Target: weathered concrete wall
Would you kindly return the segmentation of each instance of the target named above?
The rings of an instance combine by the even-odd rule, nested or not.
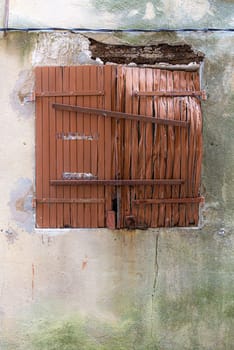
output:
[[[127,27],[150,28],[161,27],[189,27],[192,25],[203,27],[213,26],[222,27],[232,27],[234,22],[233,13],[233,4],[232,0],[197,0],[196,2],[192,0],[136,0],[133,2],[126,0],[113,1],[109,0],[87,0],[83,1],[63,0],[56,1],[56,5],[53,1],[39,0],[10,0],[10,7],[9,26],[41,26],[84,27],[98,28],[102,27],[106,28]]]
[[[140,231],[78,230],[35,230],[34,213],[31,203],[34,191],[34,121],[35,115],[33,103],[26,103],[28,94],[34,89],[33,66],[41,65],[97,63],[90,59],[88,38],[77,34],[59,33],[11,33],[0,40],[0,98],[1,112],[0,191],[0,348],[4,350],[75,349],[158,350],[205,349],[232,350],[234,342],[233,328],[234,324],[234,243],[233,226],[234,190],[233,93],[234,83],[233,70],[234,34],[215,33],[165,34],[91,34],[94,39],[112,43],[141,45],[162,43],[173,44],[186,44],[205,54],[201,85],[207,90],[208,100],[203,102],[204,130],[204,146],[202,191],[206,198],[201,229],[196,230],[180,229],[168,229]],[[231,25],[231,16],[232,1],[203,1],[197,3],[196,20],[195,13],[191,16],[191,24],[217,23]],[[90,1],[86,11],[109,11],[117,2],[101,1],[95,3]],[[146,7],[150,8],[150,2],[136,2],[137,15],[145,17]],[[151,9],[142,23],[148,26],[156,23]],[[22,1],[11,1],[12,11],[21,11]],[[182,1],[157,2],[162,6],[177,4],[182,9]],[[183,11],[192,12],[192,4],[189,0],[184,3]],[[128,23],[135,24],[133,20],[135,8],[131,6],[132,16]],[[223,8],[217,20],[214,16],[223,3]],[[32,9],[27,16],[30,22],[34,20]],[[129,2],[118,2],[125,5],[130,14]],[[172,26],[177,24],[177,11]],[[38,1],[26,5],[38,6]],[[120,7],[118,20],[123,14]],[[156,1],[152,3],[156,14]],[[64,5],[60,0],[57,7]]]

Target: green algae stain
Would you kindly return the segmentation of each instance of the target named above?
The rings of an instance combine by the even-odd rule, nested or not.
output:
[[[42,321],[32,327],[34,328],[28,333],[28,340],[25,344],[22,350],[87,350],[128,350],[132,349],[143,350],[147,349],[152,350],[158,350],[157,344],[150,342],[147,343],[143,337],[139,338],[138,336],[137,327],[134,319],[125,319],[123,320],[106,322],[96,318],[81,317],[75,314],[73,317],[55,319],[47,321]]]

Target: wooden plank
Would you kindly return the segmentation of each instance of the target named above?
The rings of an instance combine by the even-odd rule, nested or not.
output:
[[[104,123],[104,119],[102,116],[98,115],[97,126],[99,138],[97,145],[98,149],[98,157],[97,161],[98,161],[97,175],[99,179],[104,179],[104,166],[105,136]],[[98,227],[104,227],[105,225],[104,209],[105,210],[104,204],[99,204],[98,207]],[[104,87],[104,67],[102,67],[98,66],[97,69],[98,75],[97,79],[98,85],[100,90],[105,88]],[[103,186],[98,186],[98,198],[103,198],[105,197],[105,193],[104,188]],[[98,108],[103,108],[104,106],[104,100],[102,96],[98,97]]]
[[[187,175],[188,161],[188,132],[185,130],[181,130],[181,176],[185,179],[187,179],[188,173]],[[179,222],[179,226],[186,226],[186,205],[180,203],[179,208],[179,215],[180,213]],[[184,97],[185,98],[181,98],[181,120],[186,121],[187,119],[187,112],[189,112],[187,108],[188,102],[188,98]],[[186,73],[184,72],[180,72],[180,88],[182,89],[186,89]],[[187,183],[181,185],[180,192],[180,198],[187,197]]]
[[[146,150],[145,146],[146,140],[146,136],[145,123],[140,121],[139,126],[138,133],[139,137],[138,142],[139,143],[138,150],[138,178],[141,179],[145,179],[146,173],[145,174],[146,158]],[[139,68],[139,87],[140,91],[144,92],[146,88],[146,73],[145,68]],[[139,224],[144,224],[145,216],[145,208],[141,207],[139,209],[138,207],[137,219]],[[139,113],[143,115],[147,114],[146,113],[146,103],[145,99],[140,99],[139,109]],[[138,198],[140,199],[144,199],[145,195],[145,186],[139,186],[138,191]],[[146,119],[149,117],[145,117]]]
[[[160,126],[156,123],[154,127],[153,142],[153,152],[152,156],[153,166],[153,174],[154,178],[159,178],[160,174]],[[152,208],[152,218],[151,223],[152,227],[158,227],[159,207],[159,205],[153,203]],[[158,90],[160,86],[160,70],[158,69],[154,71],[154,80],[153,84],[155,90]],[[159,107],[159,97],[155,97],[154,100],[154,108],[155,118],[158,119],[160,110]],[[155,199],[159,197],[159,188],[158,186],[154,186],[153,190],[153,194],[152,198],[156,198]]]
[[[132,123],[132,141],[131,139],[132,144],[131,165],[131,179],[136,179],[138,175],[138,155],[139,151],[138,146],[138,127],[139,123],[137,120],[133,120]],[[134,67],[133,69],[132,67],[132,91],[139,90],[139,69]],[[139,108],[139,101],[140,97],[133,95],[132,100],[133,100],[132,105],[132,113],[135,114],[139,113],[138,106]],[[138,191],[138,187],[134,186],[131,190],[131,203],[136,197],[137,199],[139,195]],[[134,206],[132,206],[132,215],[137,218],[137,208]]]
[[[118,121],[112,118],[111,123],[111,179],[116,179],[116,149],[117,127]],[[110,108],[114,111],[118,110],[117,109],[117,68],[114,64],[112,67],[112,76],[111,97],[112,107]],[[116,228],[117,220],[117,200],[116,187],[112,187],[111,189],[112,209],[115,213],[114,220],[115,218],[115,226]],[[112,215],[114,214],[110,214],[108,215]]]
[[[84,141],[84,155],[83,153],[84,161],[84,168],[83,172],[86,173],[91,173],[91,146],[89,142],[88,143]],[[83,86],[86,91],[90,89],[91,77],[90,70],[90,66],[83,66]],[[92,216],[90,205],[86,204],[84,206],[84,227],[91,227],[91,214]],[[91,117],[90,113],[85,113],[84,116],[84,134],[90,134],[91,130]],[[84,198],[91,198],[91,188],[90,186],[86,186],[84,193]],[[84,96],[84,106],[89,106],[90,104],[90,97],[88,96]]]
[[[58,110],[71,111],[82,112],[82,113],[103,115],[105,117],[109,117],[118,119],[131,120],[137,120],[141,122],[150,123],[160,124],[165,125],[172,125],[180,127],[188,128],[189,127],[189,123],[185,121],[181,121],[169,120],[165,118],[161,117],[157,119],[156,119],[152,117],[146,117],[145,115],[137,114],[138,115],[123,113],[125,112],[115,112],[110,110],[102,109],[104,110],[99,109],[77,106],[62,104],[57,104],[57,103],[52,105],[52,107]]]
[[[181,174],[181,129],[179,128],[175,128],[174,133],[174,152],[173,173],[173,178],[177,179],[180,178]],[[174,203],[172,207],[172,226],[177,226],[179,221],[179,208],[178,203]],[[179,120],[180,120],[181,116],[180,106],[181,100],[180,98],[174,98],[174,119]],[[178,90],[180,85],[180,76],[178,72],[179,71],[174,71],[173,74],[173,88],[174,90]],[[180,193],[180,189],[179,185],[173,185],[172,188],[172,197],[174,198],[178,198]]]
[[[200,193],[201,174],[202,166],[202,151],[203,147],[202,142],[203,144],[202,137],[202,122],[201,107],[201,103],[197,101],[196,108],[196,145],[195,164],[195,168],[196,170],[194,176],[194,181],[193,186],[194,192],[194,197],[198,196]],[[193,73],[193,79],[195,89],[200,88],[199,74],[198,71]],[[199,221],[199,205],[196,205],[194,209],[194,219],[195,225],[198,225]]]
[[[63,172],[70,172],[70,147],[71,143],[67,140],[63,140]],[[63,90],[68,91],[69,91],[70,87],[70,67],[64,67],[63,70]],[[65,203],[64,206],[64,227],[71,227],[71,225],[70,204]],[[64,111],[63,114],[63,132],[66,133],[70,131],[70,114],[68,111]],[[64,189],[64,198],[65,198],[69,199],[71,196],[71,192],[70,188],[66,187]],[[63,103],[65,104],[69,103],[69,96],[65,96],[67,97],[63,97]]]
[[[49,167],[50,179],[56,178],[56,120],[55,111],[51,106],[51,102],[55,103],[55,98],[50,98],[49,101],[49,107],[50,105],[49,112]],[[50,205],[50,210],[49,227],[52,228],[56,228],[57,226],[57,206],[55,203],[54,205]],[[49,90],[55,90],[56,86],[56,72],[55,67],[49,67],[49,79],[48,86]],[[50,186],[50,198],[55,198],[57,194],[56,192],[56,188],[52,186]]]
[[[193,180],[194,174],[196,171],[195,166],[194,168],[195,162],[196,139],[196,102],[194,98],[189,97],[188,101],[189,105],[189,110],[188,115],[190,118],[191,122],[191,126],[189,130],[188,149],[189,150],[188,157],[188,171],[187,192],[187,196],[192,197],[193,197]],[[194,225],[194,217],[193,212],[194,206],[190,204],[189,203],[186,207],[186,226],[193,225]],[[194,85],[193,87],[192,73],[188,74],[186,72],[186,79],[187,89],[189,90],[193,89]]]
[[[123,144],[123,121],[117,119],[115,125],[116,130],[115,145],[115,164],[116,172],[115,177],[117,180],[123,178],[123,163],[122,159],[123,155],[122,156]],[[125,67],[118,66],[117,69],[117,103],[116,107],[119,112],[123,110],[124,106],[124,81]],[[124,226],[123,212],[122,207],[122,199],[121,201],[122,192],[121,188],[117,185],[116,192],[116,210],[117,212],[116,216],[117,228],[120,228]]]
[[[123,141],[122,160],[123,170],[122,175],[123,173],[123,179],[131,179],[131,165],[132,143],[131,145],[132,135],[131,131],[132,127],[132,123],[131,120],[125,120],[123,126],[123,135],[124,139]],[[132,69],[128,67],[125,70],[125,96],[124,100],[125,104],[124,108],[124,112],[131,114],[132,112]],[[124,187],[122,190],[122,210],[123,220],[127,216],[131,214],[131,187]]]
[[[63,170],[63,141],[57,139],[56,156],[56,178],[60,180]],[[62,91],[63,87],[63,67],[57,67],[55,68],[56,74],[56,90],[58,91]],[[64,213],[63,209],[64,205],[62,204],[57,204],[57,227],[60,228],[64,227]],[[60,133],[63,132],[63,115],[62,111],[56,111],[56,133]],[[64,190],[62,186],[59,188],[57,188],[57,198],[63,198],[64,196]],[[62,97],[56,97],[56,103],[61,103],[63,102]]]
[[[84,145],[85,141],[81,141],[78,143],[77,141],[77,172],[84,172]],[[82,66],[80,67],[76,67],[76,78],[77,90],[79,91],[83,91],[84,89],[84,83],[85,77],[83,68]],[[77,213],[77,223],[78,227],[85,227],[84,224],[85,223],[84,218],[84,204],[82,203],[83,204],[78,204]],[[77,132],[81,134],[85,133],[84,132],[84,117],[83,113],[78,113],[77,116]],[[77,189],[77,198],[84,198],[84,189],[81,185]],[[81,94],[81,96],[77,96],[77,104],[84,106],[84,98]]]
[[[43,154],[42,150],[43,142],[43,134],[42,111],[42,102],[40,99],[36,99],[36,196],[38,197],[42,197],[43,193],[42,187],[43,175]],[[40,67],[36,67],[38,68],[35,68],[35,87],[36,91],[40,92],[42,88],[42,71]],[[40,204],[36,206],[36,226],[38,227],[42,227],[43,225],[43,206],[44,205]]]
[[[43,180],[42,179],[43,187],[43,197],[49,197],[50,189],[49,183],[50,173],[50,168],[49,164],[50,160],[49,156],[50,152],[50,147],[49,138],[50,134],[49,132],[50,128],[49,111],[49,98],[45,97],[42,102],[42,111],[43,117],[42,126],[43,130],[42,141],[43,164],[42,168]],[[43,204],[43,222],[42,227],[49,227],[50,221],[50,206],[47,204]],[[45,66],[42,70],[42,90],[48,90],[49,84],[49,68]]]
[[[173,171],[174,155],[175,157],[174,150],[174,144],[175,138],[174,131],[174,127],[170,126],[169,126],[167,130],[167,155],[166,174],[166,178],[172,178],[173,176]],[[172,206],[169,204],[167,204],[165,210],[165,227],[171,227],[172,225]],[[173,99],[174,98],[170,97],[167,100],[167,118],[170,119],[174,119],[174,110]],[[172,71],[167,71],[166,76],[167,74],[167,89],[169,93],[173,90],[173,75]],[[165,194],[166,198],[171,198],[172,194],[172,187],[168,185],[165,189]]]
[[[146,156],[145,173],[146,179],[152,179],[153,177],[152,155],[153,151],[152,142],[153,144],[153,124],[146,123],[145,126],[145,152]],[[145,73],[146,84],[145,87],[147,91],[153,89],[153,70],[150,68],[146,68]],[[145,98],[146,108],[146,116],[152,116],[153,114],[153,100],[151,96],[149,96]],[[144,224],[146,224],[148,228],[149,227],[151,226],[152,214],[152,207],[148,205],[145,209],[145,213]],[[152,186],[146,186],[145,189],[145,198],[152,198],[152,190],[153,190]]]
[[[111,162],[111,118],[106,117],[104,121],[105,133],[105,139],[104,162],[104,179],[111,179],[111,167],[112,169]],[[112,83],[112,66],[110,65],[106,65],[104,71],[104,89],[105,93],[104,108],[110,110],[111,110],[112,106],[111,95],[112,97],[112,88],[114,88],[113,84]],[[111,189],[109,188],[105,188],[105,200],[106,198],[105,207],[105,220],[106,218],[107,212],[112,210],[112,206]]]
[[[72,141],[70,145],[70,166],[71,172],[77,172],[77,141]],[[70,211],[71,219],[70,217],[71,227],[74,227],[72,228],[78,227],[78,214],[77,216],[78,208],[77,203],[80,203],[78,202],[73,202],[70,207]],[[77,90],[77,78],[76,73],[77,69],[75,66],[71,66],[69,72],[69,86],[70,90],[75,91]],[[76,113],[72,112],[70,114],[70,129],[69,131],[73,133],[77,132],[77,120]],[[69,103],[70,104],[76,104],[77,102],[77,97],[75,97],[79,95],[72,95],[74,96],[70,96]],[[71,196],[73,196],[77,199],[77,188],[74,188],[71,193]]]
[[[90,143],[91,151],[90,158],[91,156],[90,162],[91,160],[91,173],[95,176],[99,175],[98,174],[98,154],[97,141],[92,141],[91,144],[90,141],[86,141]],[[91,66],[90,69],[90,88],[91,90],[98,89],[98,71],[97,66]],[[90,209],[91,213],[91,219],[90,226],[94,228],[98,226],[98,209],[97,205],[93,205]],[[91,117],[91,123],[90,127],[91,135],[93,135],[97,134],[98,130],[98,117],[96,114],[92,114]],[[90,96],[90,107],[98,107],[98,105],[97,96]],[[96,198],[98,194],[98,187],[96,186],[92,186],[91,189],[91,198]]]
[[[167,131],[164,125],[160,125],[160,141],[158,139],[157,142],[160,142],[160,162],[159,176],[161,179],[165,179],[166,175],[166,169],[167,155],[168,157],[167,150]],[[164,97],[159,97],[159,114],[160,118],[166,118],[167,112],[167,99]],[[165,204],[160,204],[159,207],[158,227],[163,227],[165,224]],[[167,82],[166,81],[166,71],[161,70],[160,79],[160,90],[165,91],[166,91]],[[159,198],[165,198],[165,190],[164,186],[159,186]]]

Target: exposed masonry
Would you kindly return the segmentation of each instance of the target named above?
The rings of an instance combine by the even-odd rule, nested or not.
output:
[[[134,63],[139,65],[144,64],[149,65],[153,65],[158,63],[177,64],[188,64],[194,62],[199,64],[204,58],[204,54],[198,51],[194,51],[190,46],[186,44],[180,45],[171,45],[163,43],[155,45],[139,46],[117,45],[112,45],[99,42],[93,39],[89,39],[91,44],[90,43],[91,58],[95,59],[99,58],[104,64],[110,62],[120,64],[127,64]]]

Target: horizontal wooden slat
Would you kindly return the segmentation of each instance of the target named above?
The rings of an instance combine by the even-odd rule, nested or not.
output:
[[[132,202],[136,205],[143,205],[158,204],[183,203],[204,203],[204,197],[198,197],[194,198],[172,198],[154,199],[147,199],[133,200]]]
[[[170,97],[176,97],[183,96],[200,97],[200,96],[204,99],[206,99],[206,93],[203,89],[203,91],[135,91],[134,94],[136,96],[151,96]]]
[[[125,186],[146,185],[179,185],[185,182],[181,179],[134,179],[132,180],[51,180],[50,183],[52,185],[96,185]]]
[[[103,198],[75,198],[71,199],[63,198],[38,198],[34,200],[37,202],[35,203],[104,203],[105,201],[105,199]]]
[[[52,92],[46,91],[48,92],[37,92],[35,93],[36,97],[54,97],[79,96],[99,96],[104,95],[104,91],[74,91],[66,92],[68,91],[60,92],[55,92],[57,91]]]
[[[117,119],[123,119],[128,120],[141,121],[149,123],[149,122],[152,123],[166,125],[170,125],[182,127],[187,127],[189,126],[189,122],[185,121],[181,121],[159,118],[147,117],[143,115],[133,114],[124,113],[120,112],[116,112],[102,109],[98,109],[71,105],[53,103],[51,106],[57,110],[62,110],[74,112],[86,113],[102,115],[102,116],[106,117],[106,116]]]

